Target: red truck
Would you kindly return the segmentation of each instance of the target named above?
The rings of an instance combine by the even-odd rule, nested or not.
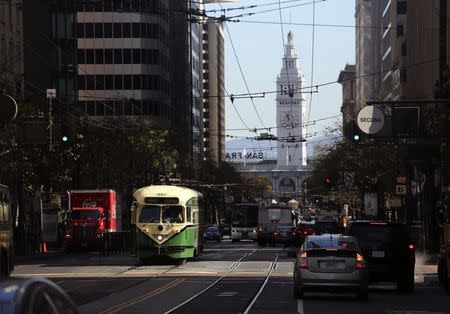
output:
[[[103,245],[103,240],[106,233],[117,231],[116,220],[116,210],[117,196],[115,190],[73,190],[69,192],[69,217],[67,229],[65,236],[64,246],[66,251],[83,248],[88,249],[100,249]]]

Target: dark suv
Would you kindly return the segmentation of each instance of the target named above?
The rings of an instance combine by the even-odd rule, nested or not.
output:
[[[410,236],[410,228],[406,224],[369,221],[356,221],[351,223],[344,234],[356,237],[367,262],[369,271],[369,280],[372,282],[379,282],[383,281],[396,282],[399,290],[406,292],[412,292],[414,288],[415,251]]]
[[[338,234],[342,232],[338,223],[334,220],[319,220],[315,222],[315,227],[318,234]]]

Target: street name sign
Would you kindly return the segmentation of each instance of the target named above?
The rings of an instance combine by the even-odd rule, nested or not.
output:
[[[384,116],[382,112],[378,107],[372,106],[366,106],[359,111],[357,118],[357,125],[361,131],[367,134],[375,134],[379,132],[383,128],[384,124]]]
[[[406,195],[407,189],[406,185],[396,185],[396,189],[395,190],[397,195]]]

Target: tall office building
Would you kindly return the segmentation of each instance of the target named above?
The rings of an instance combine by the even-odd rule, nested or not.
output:
[[[205,158],[208,158],[216,162],[223,161],[225,157],[225,105],[224,58],[224,32],[223,25],[218,23],[205,23],[203,26],[203,85],[204,131],[204,142]]]
[[[0,90],[4,90],[10,95],[18,97],[23,96],[23,74],[24,70],[23,65],[23,30],[22,7],[22,0],[10,0],[0,2]]]
[[[117,1],[109,0],[101,2],[85,3],[78,5],[76,15],[76,26],[78,79],[77,84],[78,100],[82,111],[89,115],[104,116],[116,115],[135,116],[151,116],[158,120],[167,122],[171,108],[170,91],[170,72],[169,61],[170,57],[169,36],[168,5],[167,1]]]

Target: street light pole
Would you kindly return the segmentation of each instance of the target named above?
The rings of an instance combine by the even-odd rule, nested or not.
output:
[[[49,151],[53,151],[53,125],[52,106],[52,99],[55,98],[56,98],[56,89],[47,89],[46,92],[46,97],[49,101]]]

